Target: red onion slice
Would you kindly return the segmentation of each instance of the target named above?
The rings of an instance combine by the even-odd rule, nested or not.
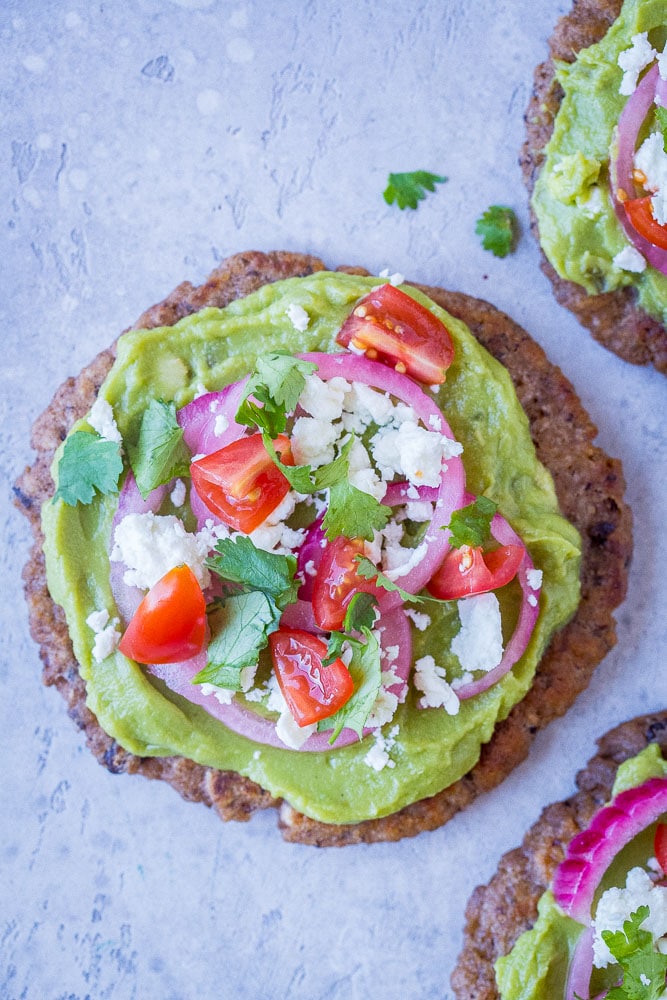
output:
[[[657,820],[667,809],[667,778],[651,778],[641,786],[619,793],[610,805],[604,807],[595,815],[588,828],[573,838],[568,847],[566,856],[556,870],[553,881],[554,897],[565,913],[584,924],[590,921],[593,898],[603,876],[616,854],[644,829]]]
[[[192,455],[207,455],[238,439],[249,431],[245,426],[235,422],[235,415],[239,408],[248,378],[246,377],[225,387],[221,391],[206,393],[197,397],[177,412],[177,420],[184,433],[184,439]],[[220,430],[219,419],[226,424],[224,430]]]
[[[625,105],[618,122],[616,157],[612,155],[610,163],[610,178],[612,202],[616,215],[626,235],[635,248],[644,256],[648,263],[662,273],[667,275],[667,252],[651,243],[636,230],[630,221],[624,206],[625,197],[619,201],[619,192],[624,191],[628,198],[634,197],[635,183],[633,178],[635,150],[639,133],[657,95],[663,103],[667,98],[667,85],[659,76],[658,66],[654,65],[643,77]]]
[[[162,679],[171,690],[192,702],[199,705],[234,732],[254,742],[285,750],[286,746],[277,736],[275,723],[272,719],[263,717],[234,699],[230,704],[222,704],[216,700],[214,695],[203,695],[200,685],[192,684],[192,680],[206,664],[206,651],[197,657],[181,663],[158,665],[148,665],[148,669],[153,675]],[[379,626],[381,649],[386,650],[392,647],[398,647],[398,656],[390,663],[399,680],[388,689],[402,702],[406,698],[408,678],[411,665],[411,638],[409,624],[401,608],[383,618]],[[326,752],[344,747],[358,741],[357,733],[344,728],[333,746],[329,743],[330,733],[312,733],[298,752]],[[366,729],[363,736],[369,735],[374,730]]]
[[[590,1000],[590,984],[593,967],[593,961],[594,953],[593,949],[594,933],[592,927],[585,927],[577,941],[569,966],[565,996],[565,1000]],[[592,1000],[602,1000],[607,994],[605,989]]]
[[[500,680],[514,665],[524,653],[534,629],[539,612],[537,593],[528,583],[528,573],[535,568],[531,558],[522,540],[501,515],[495,514],[490,523],[491,534],[502,545],[519,545],[525,550],[517,575],[522,592],[522,601],[517,624],[498,665],[479,679],[456,689],[456,693],[460,700],[465,700],[486,691]]]

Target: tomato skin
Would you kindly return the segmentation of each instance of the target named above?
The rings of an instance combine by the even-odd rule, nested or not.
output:
[[[234,529],[248,534],[260,525],[278,506],[289,491],[291,485],[266,451],[261,433],[243,437],[192,463],[190,468],[193,484],[203,503],[226,524]],[[274,445],[284,464],[293,465],[289,439],[282,434],[275,439]]]
[[[326,667],[321,663],[327,654],[327,644],[319,637],[301,629],[281,628],[269,635],[269,644],[274,667],[279,686],[292,715],[299,726],[303,727],[335,714],[352,696],[354,685],[351,675],[342,660],[338,658]]]
[[[181,565],[169,571],[149,590],[136,611],[119,643],[119,649],[125,656],[142,663],[168,663],[188,660],[202,651],[206,637],[206,605],[202,590],[192,570],[186,565]]]
[[[364,553],[363,540],[340,536],[325,546],[313,584],[312,599],[313,614],[317,625],[324,630],[338,630],[342,628],[348,604],[356,593],[363,592],[377,594],[377,589],[373,581],[364,579],[356,571],[356,556]]]
[[[629,199],[623,203],[626,214],[632,226],[638,233],[652,244],[667,251],[667,226],[661,224],[655,219],[651,203],[651,195],[639,198]]]
[[[510,582],[516,574],[522,561],[524,550],[520,545],[509,545],[484,553],[482,547],[463,546],[450,549],[442,563],[427,585],[427,590],[434,596],[443,600],[452,600],[496,590]]]
[[[659,864],[665,876],[667,876],[667,823],[661,823],[657,825],[654,841],[654,853]]]
[[[428,309],[394,286],[386,284],[374,290],[361,300],[344,323],[336,338],[337,343],[363,351],[369,359],[377,360],[429,386],[445,382],[446,371],[454,359],[454,347],[450,334],[442,322]]]

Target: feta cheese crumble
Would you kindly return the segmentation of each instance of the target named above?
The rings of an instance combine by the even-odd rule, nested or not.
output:
[[[152,512],[127,514],[116,526],[110,560],[125,563],[123,579],[126,584],[148,590],[170,570],[184,564],[190,567],[202,587],[206,587],[211,579],[204,563],[210,548],[210,532],[203,531],[196,534],[188,532],[180,519],[174,515],[157,515]]]
[[[100,663],[116,649],[122,634],[117,627],[120,623],[118,618],[110,619],[109,612],[105,609],[91,613],[86,619],[86,623],[94,632],[94,641],[92,651],[92,655],[95,662]]]
[[[451,649],[465,671],[490,671],[500,663],[503,653],[503,645],[500,606],[495,593],[485,593],[458,600],[457,607],[462,627],[452,641]]]
[[[647,268],[647,263],[644,257],[637,249],[629,245],[613,257],[613,265],[622,270],[632,273],[641,273]]]
[[[302,332],[307,329],[310,319],[308,314],[302,306],[296,303],[290,303],[286,310],[287,317],[297,331]]]
[[[641,905],[649,906],[649,915],[642,924],[642,929],[651,932],[656,946],[667,934],[667,886],[656,884],[648,873],[642,867],[635,867],[628,872],[625,888],[613,887],[604,892],[599,901],[593,923],[594,933],[594,965],[598,968],[605,968],[616,961],[602,938],[603,930],[618,931],[623,930],[623,924]]]
[[[446,680],[446,670],[436,664],[433,656],[429,654],[415,661],[413,682],[416,688],[424,694],[419,703],[421,708],[438,708],[443,707],[449,715],[455,715],[459,713],[460,701],[452,687]]]
[[[637,86],[639,74],[656,59],[658,54],[648,40],[648,32],[642,32],[631,37],[632,45],[618,55],[618,64],[623,72],[623,77],[619,89],[619,93],[624,96],[629,96],[633,93]]]
[[[103,439],[120,444],[122,440],[121,435],[115,420],[112,408],[108,401],[103,398],[98,396],[87,417],[87,422]]]

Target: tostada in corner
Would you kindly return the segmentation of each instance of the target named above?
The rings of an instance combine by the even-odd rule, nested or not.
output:
[[[577,777],[577,793],[567,800],[547,807],[525,837],[522,846],[504,855],[489,885],[477,887],[468,905],[464,945],[451,981],[457,1000],[617,1000],[660,1000],[667,992],[667,712],[661,711],[631,719],[604,735],[598,742],[598,752]]]
[[[41,647],[45,683],[57,685],[95,755],[109,770],[166,779],[186,798],[214,806],[224,819],[247,819],[255,810],[276,806],[284,837],[319,846],[394,839],[438,827],[482,792],[496,786],[526,755],[535,732],[568,708],[615,641],[613,610],[623,599],[631,550],[631,523],[620,466],[593,444],[596,431],[569,383],[525,332],[491,305],[461,294],[405,283],[400,275],[377,278],[358,268],[327,270],[321,260],[305,254],[248,252],[228,258],[197,288],[185,282],[59,390],[32,432],[37,459],[16,484],[16,501],[33,523],[36,544],[24,575],[33,635]]]
[[[667,0],[575,0],[570,12],[560,19],[549,42],[550,57],[535,70],[534,89],[526,114],[526,140],[522,154],[522,169],[531,197],[532,224],[543,254],[543,267],[561,304],[569,308],[601,344],[629,362],[652,365],[667,375],[667,52]]]

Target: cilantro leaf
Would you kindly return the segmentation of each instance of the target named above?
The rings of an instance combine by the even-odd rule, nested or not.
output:
[[[207,566],[227,583],[237,584],[239,590],[223,595],[221,610],[213,616],[211,621],[214,637],[209,647],[207,666],[194,677],[193,683],[211,683],[234,690],[240,689],[240,670],[257,662],[260,652],[266,645],[270,634],[278,628],[282,611],[290,604],[295,602],[300,584],[295,578],[297,558],[258,549],[247,536],[218,540],[213,554],[206,562]]]
[[[663,148],[666,153],[667,151],[667,108],[660,106],[655,106],[655,116],[663,138]]]
[[[342,631],[333,631],[330,635],[327,656],[323,663],[327,665],[340,656],[345,644],[353,645],[361,642],[353,633],[365,634],[365,632],[372,629],[377,618],[377,600],[374,595],[358,591],[352,598],[347,607],[343,623]]]
[[[288,413],[294,410],[306,383],[306,376],[316,370],[316,365],[295,357],[287,352],[276,351],[258,357],[254,371],[247,383],[243,399],[236,414],[236,421],[249,426],[256,426],[273,438],[284,431]]]
[[[288,466],[281,461],[269,437],[263,434],[264,443],[271,458],[288,480],[292,488],[303,495],[329,489],[327,510],[322,523],[330,540],[340,535],[363,538],[372,541],[375,530],[382,530],[391,515],[391,509],[377,500],[373,496],[358,489],[349,482],[349,453],[354,441],[352,434],[336,458],[330,463],[314,469],[309,466]]]
[[[190,452],[183,439],[183,431],[177,422],[175,403],[152,399],[143,415],[137,444],[128,448],[130,461],[140,493],[144,499],[156,487],[169,482],[175,477],[188,474],[191,460]]]
[[[297,562],[294,556],[268,552],[257,548],[247,536],[241,535],[235,538],[218,539],[213,555],[206,560],[206,565],[224,580],[241,585],[245,591],[260,591],[271,597],[281,611],[289,604],[294,603],[300,583],[295,578]]]
[[[649,906],[643,905],[630,915],[629,919],[624,922],[622,931],[602,931],[602,938],[623,970],[623,978],[622,983],[612,988],[607,994],[608,1000],[657,1000],[664,995],[667,966],[667,956],[654,950],[652,933],[641,929],[641,925],[649,914]]]
[[[492,500],[480,495],[474,502],[453,512],[449,525],[451,545],[456,548],[466,545],[472,547],[480,547],[488,543],[490,536],[490,523],[497,510],[497,506]]]
[[[278,628],[280,615],[275,603],[263,591],[252,591],[237,594],[227,598],[217,615],[214,637],[209,647],[207,665],[193,679],[193,684],[210,683],[235,690],[240,690],[240,670],[257,662],[259,652],[266,644],[269,634]]]
[[[322,524],[329,540],[341,535],[360,537],[372,542],[375,530],[381,531],[391,515],[391,508],[379,502],[371,495],[358,489],[346,479],[331,485],[329,493],[329,503]]]
[[[104,495],[118,491],[118,483],[123,467],[119,444],[101,437],[97,432],[75,431],[66,439],[63,451],[58,464],[58,485],[53,501],[60,499],[69,506],[74,506],[78,503],[89,504],[96,493]]]
[[[364,556],[356,555],[357,567],[357,572],[362,578],[375,581],[376,585],[388,592],[397,592],[404,602],[414,602],[418,603],[430,599],[423,596],[412,594],[404,590],[379,570],[371,560]]]
[[[401,211],[407,207],[415,210],[418,206],[418,202],[426,197],[426,190],[435,192],[435,184],[444,183],[448,178],[418,169],[412,172],[396,173],[389,173],[387,186],[383,193],[384,200],[388,205],[396,202]]]
[[[495,256],[505,258],[514,248],[517,224],[514,211],[510,207],[494,205],[488,208],[476,222],[475,232],[482,237],[482,244],[485,250],[490,250]]]
[[[381,665],[379,644],[375,635],[365,627],[363,631],[366,641],[350,641],[353,653],[349,668],[354,681],[354,692],[350,699],[334,715],[318,722],[318,731],[323,732],[333,731],[329,741],[333,745],[343,728],[351,728],[361,740],[365,724],[377,698],[381,683]]]

